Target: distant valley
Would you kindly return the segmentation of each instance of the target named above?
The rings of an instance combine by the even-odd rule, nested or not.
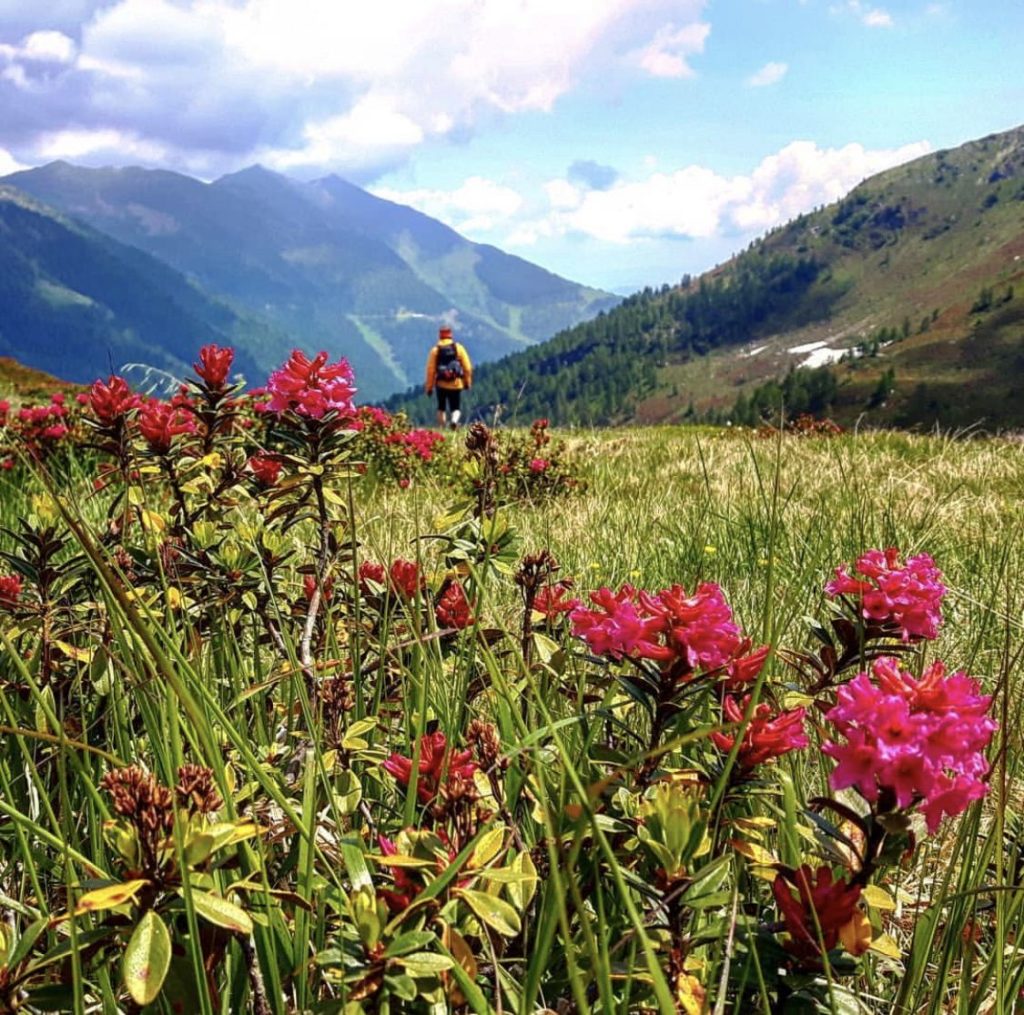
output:
[[[7,176],[0,183],[0,229],[3,242],[0,293],[0,354],[78,382],[132,360],[178,374],[196,347],[206,341],[230,341],[240,349],[240,370],[257,382],[296,345],[347,355],[355,367],[363,400],[376,400],[417,380],[439,321],[450,320],[481,362],[524,348],[618,303],[619,297],[573,283],[491,246],[472,243],[448,227],[412,209],[376,197],[334,176],[303,184],[256,166],[208,184],[177,173],[139,169],[88,169],[60,162]]]

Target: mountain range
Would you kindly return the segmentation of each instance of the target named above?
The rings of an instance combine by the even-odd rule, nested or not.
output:
[[[256,166],[208,183],[177,173],[136,168],[92,169],[59,162],[5,176],[0,183],[0,229],[4,233],[0,278],[0,352],[70,380],[84,380],[131,360],[179,374],[200,343],[231,341],[240,352],[239,369],[251,380],[262,379],[295,345],[349,356],[364,400],[379,399],[418,378],[439,322],[451,322],[480,363],[526,347],[619,302],[616,296],[573,283],[491,246],[473,243],[445,225],[410,208],[378,198],[335,176],[302,183]]]
[[[756,421],[759,409],[785,395],[791,407],[824,410],[848,424],[861,420],[881,425],[1024,427],[1024,172],[1024,126],[926,156],[867,179],[838,202],[799,217],[765,235],[727,263],[677,286],[643,290],[591,321],[574,326],[545,343],[484,366],[475,377],[473,412],[523,421],[544,415],[559,423],[675,422],[698,419]],[[387,403],[426,419],[424,400],[412,391]]]

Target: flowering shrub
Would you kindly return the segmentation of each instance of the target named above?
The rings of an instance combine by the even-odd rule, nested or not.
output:
[[[858,605],[864,619],[883,625],[898,627],[904,641],[914,638],[933,639],[937,637],[941,619],[941,603],[946,592],[941,573],[928,553],[907,558],[905,565],[899,566],[898,549],[890,548],[885,551],[870,550],[856,560],[852,576],[844,565],[836,568],[836,577],[825,586],[828,596],[850,596]]]
[[[270,375],[267,385],[270,411],[276,413],[294,412],[309,419],[321,419],[328,411],[346,417],[354,412],[354,374],[344,357],[334,364],[328,364],[328,353],[322,351],[311,360],[296,348],[285,364]]]
[[[872,805],[883,795],[890,806],[905,810],[919,805],[931,834],[936,831],[943,815],[955,816],[988,791],[984,779],[990,769],[984,753],[997,726],[987,715],[992,697],[979,694],[978,683],[961,672],[946,676],[943,662],[935,661],[918,680],[902,666],[896,658],[875,659],[870,676],[863,671],[837,690],[837,703],[825,716],[847,743],[826,741],[821,749],[838,763],[830,775],[830,786],[837,790],[853,787]]]

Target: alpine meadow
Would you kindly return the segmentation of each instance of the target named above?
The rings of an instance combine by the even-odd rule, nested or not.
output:
[[[0,0],[0,1015],[1024,1015],[1024,138],[1020,0],[381,0],[369,6],[318,0]]]
[[[545,419],[517,432],[476,424],[457,434],[411,429],[402,417],[354,404],[351,367],[296,351],[255,395],[230,384],[231,348],[205,346],[183,388],[168,402],[139,395],[117,375],[35,407],[7,408],[0,599],[3,623],[3,1002],[9,1011],[306,1011],[1015,1011],[1024,982],[1020,954],[1019,690],[1022,449],[1015,440],[840,431],[838,427],[657,428],[553,434]]]

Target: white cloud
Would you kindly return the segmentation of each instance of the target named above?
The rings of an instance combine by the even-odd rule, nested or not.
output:
[[[116,129],[104,128],[96,130],[70,129],[51,132],[41,138],[37,148],[41,160],[71,159],[101,155],[108,157],[113,164],[123,164],[127,161],[138,160],[156,162],[166,159],[168,153],[166,148],[154,142]]]
[[[49,30],[41,30],[29,34],[22,42],[20,49],[20,56],[24,59],[43,62],[68,63],[73,59],[76,49],[74,41],[62,32]]]
[[[528,246],[543,238],[579,234],[604,242],[626,245],[645,239],[672,237],[702,239],[742,236],[750,238],[814,208],[839,199],[864,178],[927,153],[932,148],[928,142],[917,142],[892,149],[867,149],[855,142],[839,148],[821,148],[809,141],[795,141],[762,160],[749,174],[725,176],[696,164],[670,172],[654,171],[639,179],[621,180],[602,191],[580,188],[563,179],[550,180],[543,189],[548,208],[543,213],[508,219],[502,241],[510,246]],[[392,196],[419,206],[414,194]]]
[[[399,191],[383,187],[371,188],[373,193],[385,199],[412,206],[451,225],[456,230],[467,233],[487,232],[507,223],[519,212],[524,202],[522,196],[515,190],[492,180],[477,176],[469,177],[459,188],[452,191],[422,189],[410,191]]]
[[[710,24],[697,21],[679,27],[668,25],[661,27],[651,42],[636,54],[636,58],[640,67],[653,77],[675,78],[692,77],[696,73],[687,61],[689,57],[702,53],[711,28]]]
[[[226,169],[260,158],[281,169],[305,166],[349,172],[393,165],[429,139],[467,135],[495,116],[547,111],[588,76],[639,73],[684,77],[693,73],[688,60],[702,50],[711,26],[700,19],[707,0],[487,0],[380,0],[368,5],[321,0],[92,0],[92,13],[81,17],[78,49],[70,36],[49,28],[30,35],[20,47],[0,47],[0,73],[26,93],[35,86],[30,60],[62,60],[74,77],[53,101],[67,124],[90,130],[114,129],[180,153],[178,161],[219,156]],[[34,154],[48,118],[23,114],[19,154]],[[54,0],[70,10],[78,0]]]
[[[762,87],[769,86],[778,82],[785,76],[788,70],[788,63],[772,61],[767,63],[746,80],[749,85],[755,87]]]
[[[21,163],[6,149],[0,148],[0,177],[29,168],[30,167]]]
[[[868,27],[891,27],[893,24],[892,16],[887,11],[880,9],[871,9],[864,13],[863,18],[863,23]]]
[[[846,2],[832,6],[831,11],[836,14],[848,13],[858,18],[864,26],[873,28],[886,27],[892,27],[894,23],[892,15],[883,8],[870,6],[859,0],[844,0]]]

